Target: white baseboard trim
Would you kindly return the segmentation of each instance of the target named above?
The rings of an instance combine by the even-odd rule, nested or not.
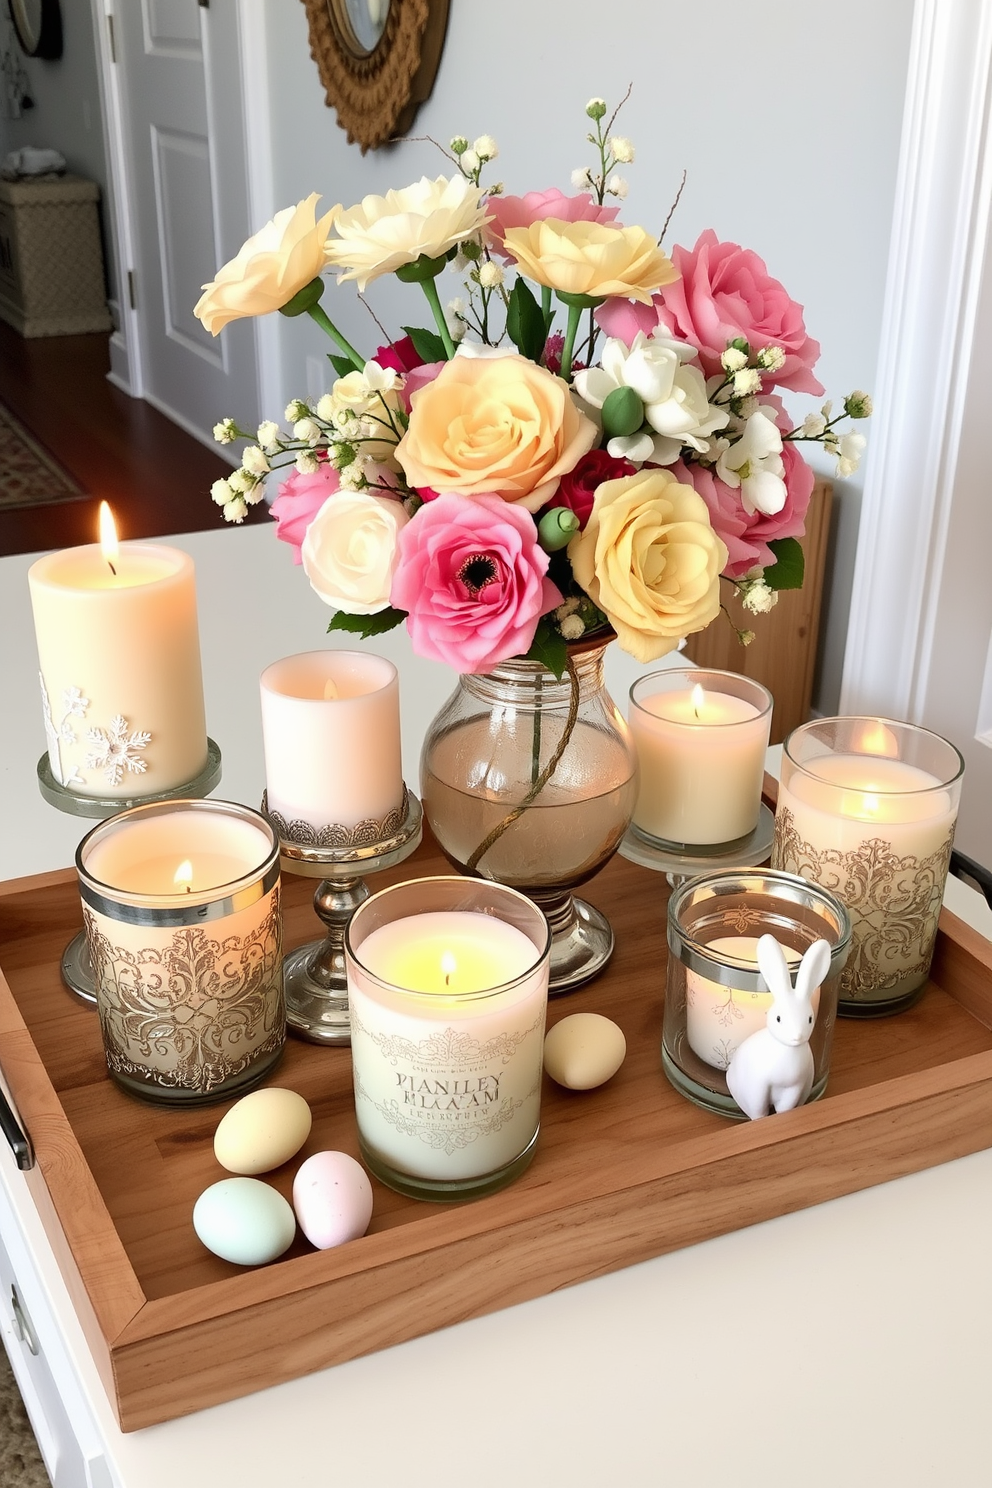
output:
[[[125,338],[120,330],[116,330],[110,337],[109,343],[111,367],[106,377],[111,383],[129,396],[135,396],[132,383],[129,353]]]

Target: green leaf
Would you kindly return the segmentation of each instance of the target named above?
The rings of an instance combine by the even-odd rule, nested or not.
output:
[[[386,633],[396,627],[406,618],[407,613],[387,606],[382,610],[370,615],[359,615],[338,611],[333,617],[328,626],[328,632],[340,631],[360,635],[363,639]]]
[[[523,277],[518,277],[509,297],[506,325],[508,334],[522,355],[538,363],[543,352],[546,338],[546,323],[541,308]]]
[[[565,673],[567,661],[567,644],[557,628],[548,617],[541,617],[533,640],[525,659],[536,661],[560,680]]]
[[[412,340],[417,355],[427,363],[432,363],[446,360],[446,351],[441,337],[435,332],[422,328],[403,326],[403,330]]]
[[[768,545],[776,559],[774,564],[764,569],[762,576],[767,586],[774,590],[798,589],[803,585],[805,562],[802,547],[796,538],[788,537],[770,541]]]
[[[328,353],[328,359],[339,376],[343,377],[356,370],[351,360],[346,357]]]

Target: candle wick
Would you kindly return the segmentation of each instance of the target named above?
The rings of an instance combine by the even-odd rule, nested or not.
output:
[[[450,988],[450,973],[445,973],[445,986]]]
[[[112,574],[116,577],[117,575],[117,571],[113,563],[108,557],[107,562]]]
[[[188,895],[191,891],[191,884],[187,883],[185,886],[185,891]]]

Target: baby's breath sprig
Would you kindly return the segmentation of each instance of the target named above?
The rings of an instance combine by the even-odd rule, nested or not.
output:
[[[627,196],[629,187],[626,178],[617,172],[616,166],[632,164],[635,158],[635,147],[629,138],[612,134],[614,122],[631,93],[631,85],[605,125],[607,106],[602,98],[594,97],[587,103],[585,113],[594,123],[594,131],[587,134],[587,141],[593,145],[598,154],[598,168],[580,167],[572,173],[571,180],[576,189],[594,192],[598,205],[603,206],[605,196],[609,195],[621,200]]]

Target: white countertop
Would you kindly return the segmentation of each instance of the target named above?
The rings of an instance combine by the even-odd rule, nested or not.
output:
[[[986,1409],[992,1386],[992,1151],[962,1160],[715,1240],[172,1423],[123,1437],[116,1429],[37,1217],[19,1202],[18,1217],[120,1488],[326,1488],[602,1488],[608,1484],[754,1488],[800,1482],[804,1488],[977,1487],[992,1480]],[[256,682],[262,666],[284,654],[322,646],[327,613],[268,529],[251,527],[176,538],[197,562],[209,731],[224,751],[224,780],[217,794],[256,804],[263,786]],[[45,742],[25,577],[30,558],[0,559],[0,783],[3,789],[0,878],[68,865],[87,824],[49,808],[37,793],[34,771]],[[454,685],[450,672],[412,657],[403,631],[375,643],[401,665],[406,778],[415,788],[420,740],[427,722]],[[977,895],[952,883],[948,902],[988,934],[992,918]],[[607,663],[611,690],[621,706],[638,668],[618,654]],[[16,1200],[18,1178],[3,1150],[0,1177]]]

